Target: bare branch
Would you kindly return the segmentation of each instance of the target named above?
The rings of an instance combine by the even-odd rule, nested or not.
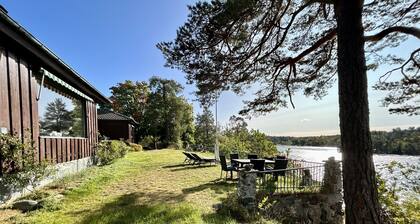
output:
[[[293,108],[294,110],[295,108],[295,106],[292,99],[292,95],[289,85],[289,83],[292,71],[293,71],[293,66],[291,65],[290,64],[289,71],[286,83],[286,87],[288,92],[289,100]]]
[[[409,59],[400,66],[391,70],[380,76],[379,81],[382,82],[386,81],[391,75],[394,71],[400,70],[402,75],[407,79],[411,79],[405,75],[404,70],[405,66],[412,62],[417,69],[420,69],[420,66],[418,62],[416,61],[415,56],[416,54],[420,52],[420,48],[415,49],[410,55]]]
[[[420,39],[420,29],[413,27],[396,26],[394,27],[390,27],[374,35],[368,36],[365,37],[365,41],[368,42],[373,42],[378,41],[382,39],[391,33],[397,32],[411,35],[419,39]]]

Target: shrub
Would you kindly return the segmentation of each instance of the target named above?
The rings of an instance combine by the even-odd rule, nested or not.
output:
[[[0,195],[2,195],[3,199],[7,199],[11,190],[21,190],[29,186],[36,187],[42,179],[54,172],[54,168],[48,167],[48,162],[38,162],[36,159],[35,149],[33,146],[33,142],[27,141],[23,144],[21,139],[9,134],[0,134],[0,155],[2,155],[2,162],[0,165],[1,172],[0,181]]]
[[[230,193],[227,198],[223,199],[221,204],[219,208],[218,209],[217,213],[221,215],[231,217],[235,219],[240,222],[250,223],[254,223],[261,218],[257,211],[250,211],[241,204],[237,195],[233,193]]]
[[[411,224],[417,223],[420,218],[420,201],[417,199],[420,193],[419,189],[420,183],[417,172],[420,168],[418,165],[406,165],[393,161],[392,162],[379,169],[386,169],[390,174],[398,172],[399,175],[388,175],[394,177],[386,179],[382,178],[378,171],[377,175],[377,179],[379,200],[383,208],[393,223],[402,224]],[[406,197],[401,197],[404,193]]]
[[[143,149],[142,145],[133,143],[129,143],[127,144],[131,147],[130,151],[136,151],[134,152],[143,151]]]
[[[100,142],[97,147],[97,154],[96,154],[98,161],[97,161],[100,165],[104,165],[111,164],[115,159],[124,157],[126,154],[131,148],[125,142],[116,140],[112,140],[110,141],[106,140]]]
[[[221,136],[220,141],[220,152],[228,156],[231,152],[239,153],[242,158],[243,157],[251,153],[256,154],[260,157],[265,157],[265,156],[269,157],[274,155],[278,153],[275,144],[269,140],[265,134],[256,130],[246,131],[248,130],[242,130],[244,131],[226,133],[225,135]]]
[[[181,140],[177,140],[179,141],[172,143],[167,146],[167,148],[176,149],[180,150],[184,148],[183,146],[183,142]]]
[[[157,137],[149,135],[149,136],[144,137],[142,141],[141,142],[141,143],[145,148],[150,149],[157,149],[160,143],[160,137]]]

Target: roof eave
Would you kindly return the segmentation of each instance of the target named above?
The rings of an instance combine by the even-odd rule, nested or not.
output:
[[[78,84],[82,84],[82,89],[95,100],[101,103],[108,104],[112,102],[94,87],[84,78],[68,65],[49,49],[27,31],[15,21],[5,13],[0,11],[0,31],[23,47],[31,53],[35,55],[38,59],[52,68],[59,74],[65,78],[68,81],[72,82],[73,85]]]

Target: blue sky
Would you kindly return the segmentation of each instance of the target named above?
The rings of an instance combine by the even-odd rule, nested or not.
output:
[[[156,43],[174,39],[178,27],[183,24],[187,17],[187,4],[192,4],[196,0],[157,0],[149,1],[127,0],[83,0],[39,0],[35,1],[19,0],[0,0],[1,4],[9,11],[9,15],[22,25],[30,32],[88,80],[105,95],[110,96],[109,87],[125,80],[146,80],[153,75],[174,79],[185,85],[184,73],[164,67],[164,60],[159,50],[155,47]],[[251,128],[259,129],[271,135],[290,135],[301,136],[306,135],[335,134],[339,131],[337,87],[330,89],[330,94],[321,101],[317,101],[298,95],[294,98],[296,109],[281,109],[268,115],[254,118],[248,122]],[[420,118],[401,115],[390,115],[385,108],[381,107],[379,101],[384,94],[373,90],[369,86],[371,129],[378,130],[388,130],[394,127],[420,126]],[[220,99],[218,112],[221,123],[226,122],[230,116],[236,114],[242,107],[242,100],[248,97],[238,97],[231,93],[223,93]],[[397,51],[406,56],[406,50],[414,45],[418,45],[418,41],[410,40]],[[376,81],[378,76],[385,70],[381,69],[368,75],[370,86]],[[191,94],[194,90],[194,86],[186,86],[184,93],[191,102],[194,98]],[[199,111],[198,104],[194,103],[195,110]]]

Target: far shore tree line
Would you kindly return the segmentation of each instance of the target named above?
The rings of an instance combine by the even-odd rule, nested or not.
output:
[[[389,132],[385,131],[371,131],[373,150],[374,148],[374,153],[381,154],[389,154],[412,155],[420,155],[420,127],[411,127],[407,129],[396,128]],[[269,139],[273,141],[276,144],[285,145],[308,146],[321,146],[340,147],[340,135],[329,135],[327,136],[312,136],[302,137],[280,136],[269,136]]]

